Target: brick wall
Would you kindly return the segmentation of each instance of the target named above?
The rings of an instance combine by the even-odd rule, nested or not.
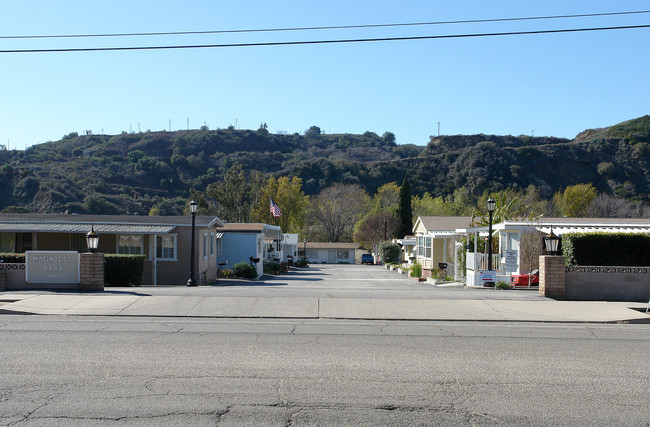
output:
[[[543,296],[558,299],[564,299],[566,295],[565,268],[565,261],[563,256],[540,256],[539,261],[540,278],[539,289],[539,294]]]
[[[85,290],[100,291],[104,290],[104,253],[82,253],[80,256],[80,289]]]

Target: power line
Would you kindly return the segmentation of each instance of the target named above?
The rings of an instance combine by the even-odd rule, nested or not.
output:
[[[187,49],[206,48],[251,47],[304,45],[327,44],[354,43],[419,40],[488,37],[545,34],[584,32],[618,30],[650,28],[650,24],[644,25],[604,27],[527,31],[484,33],[440,35],[397,37],[371,38],[300,41],[272,42],[244,43],[222,44],[167,45],[163,46],[145,46],[77,48],[43,49],[30,49],[0,50],[0,54],[5,53],[31,53],[68,52],[113,51],[150,50]]]
[[[465,20],[423,22],[378,24],[327,26],[277,28],[255,29],[219,30],[195,31],[159,32],[131,33],[78,34],[52,35],[30,35],[0,36],[0,39],[29,39],[52,38],[81,38],[114,37],[157,36],[184,35],[217,34],[242,33],[269,32],[305,31],[316,30],[354,29],[369,28],[402,27],[409,26],[426,26],[456,24],[483,23],[540,20],[594,17],[645,14],[650,13],[650,10],[642,10],[638,11],[612,12],[586,14],[558,15],[527,17],[504,18]]]

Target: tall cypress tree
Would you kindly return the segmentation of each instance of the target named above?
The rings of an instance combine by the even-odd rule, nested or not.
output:
[[[411,197],[410,186],[406,175],[400,188],[399,199],[398,215],[400,227],[397,234],[399,238],[401,238],[412,233],[413,224],[412,220]]]

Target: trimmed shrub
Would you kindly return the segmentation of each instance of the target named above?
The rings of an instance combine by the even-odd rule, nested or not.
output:
[[[562,236],[562,250],[567,265],[597,266],[650,266],[650,236],[645,234],[613,233],[600,233],[567,233]]]
[[[141,286],[144,270],[144,264],[146,259],[145,255],[104,254],[105,278],[105,285],[109,287],[120,286]]]
[[[235,277],[245,278],[248,279],[253,279],[257,278],[257,270],[247,262],[240,262],[234,265],[233,270]]]
[[[496,283],[496,288],[499,289],[510,289],[511,287],[509,283],[504,281],[500,281]]]
[[[421,278],[422,276],[422,267],[419,263],[415,263],[415,264],[411,266],[410,271],[410,276],[413,277]]]
[[[309,266],[309,262],[307,258],[303,257],[294,262],[294,266],[299,267],[307,267]]]
[[[397,243],[393,243],[389,241],[383,241],[379,246],[379,253],[383,262],[386,263],[391,262],[396,263],[400,260],[401,248]]]
[[[0,260],[4,263],[24,263],[26,262],[24,253],[0,253]]]
[[[263,270],[265,274],[279,274],[280,268],[280,266],[278,262],[272,261],[265,261],[263,264]]]

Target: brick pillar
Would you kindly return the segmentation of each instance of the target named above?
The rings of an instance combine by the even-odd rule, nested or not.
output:
[[[82,253],[80,256],[80,290],[103,291],[104,289],[104,253]]]
[[[564,299],[565,295],[565,260],[563,256],[550,256],[546,255],[539,258],[540,281],[539,286],[539,294],[543,296],[558,299]]]

